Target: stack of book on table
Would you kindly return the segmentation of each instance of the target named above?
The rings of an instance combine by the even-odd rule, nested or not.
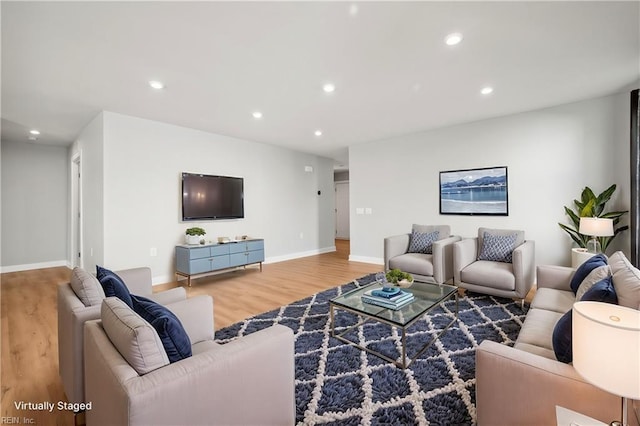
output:
[[[414,300],[413,294],[399,288],[383,289],[378,288],[376,289],[368,290],[361,296],[363,302],[387,308],[396,310],[401,308]]]

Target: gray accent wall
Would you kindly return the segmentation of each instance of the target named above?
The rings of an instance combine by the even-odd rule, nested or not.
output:
[[[80,205],[82,226],[82,254],[81,265],[87,270],[93,272],[97,264],[104,265],[104,244],[105,238],[104,229],[104,143],[104,114],[100,113],[85,127],[71,148],[69,163],[74,156],[79,155],[80,159],[80,172],[82,176],[81,199]]]
[[[1,227],[1,265],[4,272],[50,266],[67,265],[68,247],[67,243],[68,221],[68,186],[69,172],[67,147],[47,146],[25,142],[2,141],[1,146]]]
[[[480,226],[525,230],[526,238],[536,240],[536,263],[569,265],[572,242],[567,234],[559,228],[558,222],[568,223],[563,207],[579,196],[584,186],[589,186],[599,193],[615,182],[618,189],[608,209],[630,209],[629,141],[629,94],[616,95],[488,120],[454,126],[396,138],[351,146],[349,150],[350,165],[351,259],[382,263],[384,237],[409,232],[412,224],[450,224],[452,233],[466,237],[476,236]],[[507,165],[509,189],[509,216],[452,216],[439,214],[439,171]],[[629,256],[629,233],[625,232],[610,246],[610,250],[621,249]]]
[[[91,215],[91,222],[85,222],[85,267],[92,268],[98,263],[114,270],[145,265],[151,267],[155,282],[173,281],[175,272],[174,253],[175,245],[184,243],[184,231],[191,226],[202,226],[207,232],[206,239],[215,241],[218,237],[244,235],[264,238],[266,262],[335,250],[333,237],[335,233],[333,183],[333,161],[327,158],[154,121],[103,111],[102,139],[94,132],[85,132],[74,148],[82,153],[84,175],[93,189],[83,202],[86,217]],[[189,222],[181,222],[181,172],[244,177],[245,219]],[[93,258],[89,253],[90,248],[94,249]],[[306,171],[306,166],[311,166],[312,171]],[[92,169],[89,176],[88,164]]]

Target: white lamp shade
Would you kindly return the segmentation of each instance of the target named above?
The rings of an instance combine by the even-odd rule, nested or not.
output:
[[[597,302],[578,302],[573,305],[572,332],[573,365],[577,372],[592,384],[606,391],[616,395],[632,399],[640,399],[640,311],[622,306]]]
[[[613,223],[612,219],[592,217],[581,217],[579,227],[579,233],[584,235],[600,237],[599,236],[614,236]]]

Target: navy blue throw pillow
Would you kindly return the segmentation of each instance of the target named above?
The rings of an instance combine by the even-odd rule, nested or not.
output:
[[[607,260],[606,256],[602,254],[598,254],[590,258],[580,265],[574,274],[570,282],[570,286],[575,295],[578,288],[582,282],[589,274],[592,271],[598,267],[607,265]]]
[[[595,284],[582,296],[581,301],[591,301],[608,303],[613,304],[618,304],[618,300],[617,295],[614,288],[611,275],[603,279]]]
[[[553,349],[557,360],[561,362],[568,363],[572,363],[572,310],[569,310],[559,319],[554,328],[552,338]]]
[[[572,362],[572,310],[570,310],[559,319],[554,328],[552,338],[552,342],[555,355],[558,361],[568,363]],[[607,277],[593,285],[582,297],[580,301],[588,301],[601,302],[613,304],[618,304],[618,300],[612,280],[612,277]]]
[[[123,280],[116,274],[108,269],[96,266],[97,272],[97,278],[103,288],[106,297],[117,297],[132,308],[132,299],[129,291]]]
[[[154,327],[160,338],[169,360],[172,363],[192,356],[191,342],[183,326],[175,314],[165,307],[149,299],[140,296],[132,295],[133,305],[133,310]]]

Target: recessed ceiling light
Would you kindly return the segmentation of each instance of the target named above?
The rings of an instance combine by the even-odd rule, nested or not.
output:
[[[321,130],[317,130],[314,132],[315,136],[322,136],[322,132]]]
[[[327,83],[323,85],[323,91],[327,93],[330,93],[335,91],[335,85],[331,83]]]
[[[31,129],[29,133],[33,135],[39,135],[40,133],[41,132],[35,129],[32,130]]]
[[[252,115],[255,119],[259,119],[262,118],[263,115],[262,114],[260,111],[256,111],[252,113]]]
[[[491,94],[493,92],[493,88],[488,86],[481,89],[481,94],[486,95]]]
[[[445,43],[450,46],[456,45],[460,43],[461,42],[463,38],[462,34],[458,33],[450,33],[452,34],[447,35],[445,39]]]
[[[354,16],[358,14],[358,5],[356,4],[351,4],[349,8],[349,14],[352,16]]]
[[[164,88],[165,87],[163,83],[159,81],[155,81],[149,81],[149,85],[153,88],[159,90]]]

